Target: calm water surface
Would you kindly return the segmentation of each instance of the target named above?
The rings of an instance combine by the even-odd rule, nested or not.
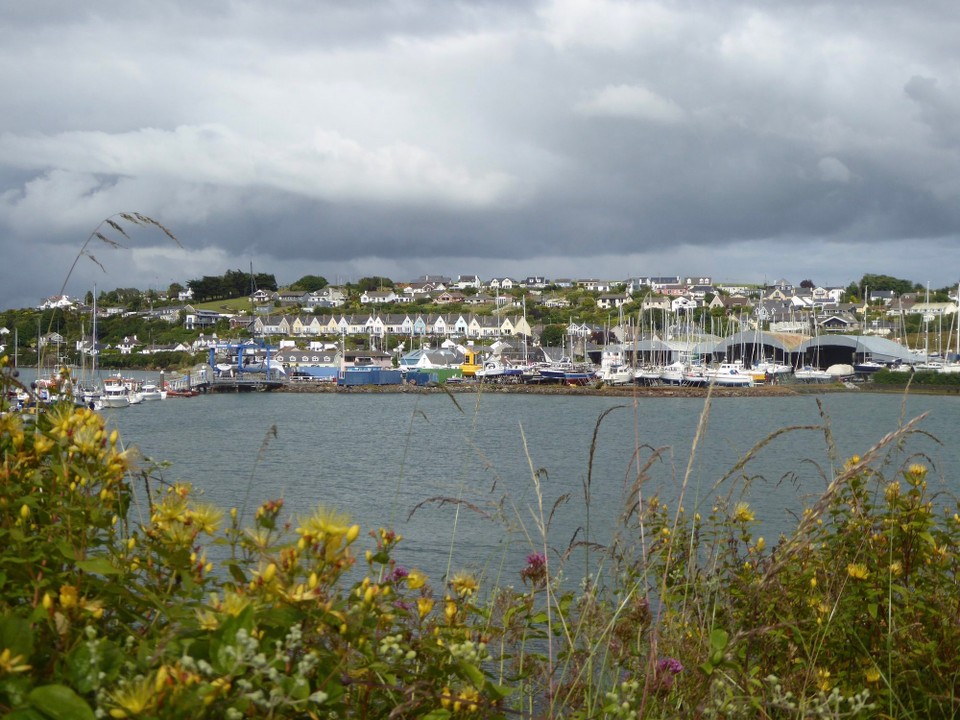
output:
[[[404,536],[399,561],[439,576],[448,568],[492,572],[503,566],[510,578],[533,547],[539,506],[532,470],[540,470],[544,513],[567,494],[551,521],[550,542],[558,548],[584,536],[589,518],[591,540],[608,541],[625,506],[625,490],[635,478],[638,456],[645,463],[655,448],[663,450],[643,491],[674,501],[688,465],[696,429],[705,405],[703,399],[623,398],[497,394],[457,394],[456,402],[441,394],[272,394],[268,393],[171,399],[105,412],[126,443],[138,446],[144,456],[173,463],[162,472],[165,479],[190,481],[214,503],[250,514],[262,500],[284,497],[287,510],[302,515],[321,504],[345,511],[366,530],[389,525]],[[717,495],[748,485],[747,498],[764,522],[761,532],[773,538],[807,499],[821,492],[831,469],[851,455],[861,454],[905,419],[929,412],[921,426],[943,442],[918,435],[890,459],[896,466],[923,452],[934,465],[931,477],[956,493],[960,456],[951,435],[960,425],[960,398],[900,396],[862,392],[779,398],[719,398],[714,401],[691,465],[685,508],[707,514]],[[773,439],[744,469],[718,488],[717,483],[749,449],[780,427],[829,424],[838,452],[832,458],[822,430],[795,430]],[[592,437],[599,417],[610,408],[599,427],[592,468],[589,513],[584,498]]]

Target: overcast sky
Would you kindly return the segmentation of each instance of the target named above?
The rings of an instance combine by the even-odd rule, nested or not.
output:
[[[872,272],[942,287],[960,281],[960,6],[955,1],[902,3],[894,0],[633,2],[614,0],[343,1],[35,0],[0,4],[0,308],[30,306],[58,292],[86,239],[102,220],[122,211],[137,211],[166,225],[183,244],[180,248],[157,230],[136,232],[123,250],[94,241],[87,247],[102,267],[84,256],[68,280],[68,294],[119,287],[159,288],[232,269],[274,273],[281,285],[311,273],[342,281],[375,274],[408,281],[422,274],[621,278],[649,274],[709,275],[721,282],[802,281],[841,286]]]

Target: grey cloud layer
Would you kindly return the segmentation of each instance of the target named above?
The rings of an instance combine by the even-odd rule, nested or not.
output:
[[[620,275],[625,272],[695,272],[743,282],[795,273],[836,284],[875,271],[943,285],[955,282],[958,269],[960,102],[956,42],[960,13],[951,3],[737,2],[723,4],[566,0],[525,3],[491,2],[243,2],[203,9],[190,2],[97,3],[95,8],[41,2],[0,8],[0,79],[7,90],[0,115],[0,241],[16,272],[3,279],[0,306],[32,303],[55,291],[91,226],[118,210],[138,210],[171,226],[186,246],[180,258],[149,233],[107,269],[123,276],[101,278],[91,269],[78,271],[76,284],[146,285],[179,281],[255,261],[289,281],[302,274],[396,274],[402,271],[461,272]],[[49,287],[22,277],[50,276]]]

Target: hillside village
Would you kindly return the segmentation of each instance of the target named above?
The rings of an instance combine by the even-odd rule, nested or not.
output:
[[[156,291],[149,299],[149,307],[132,310],[122,304],[97,307],[97,316],[103,320],[134,317],[179,326],[190,335],[174,343],[157,343],[133,333],[109,343],[100,342],[96,352],[146,356],[170,352],[195,353],[256,337],[287,350],[323,351],[347,344],[370,351],[412,350],[414,345],[438,347],[445,341],[484,346],[502,339],[524,337],[526,345],[538,345],[547,327],[554,326],[551,341],[571,342],[627,342],[656,334],[666,339],[678,332],[690,333],[691,320],[698,323],[698,332],[723,335],[750,328],[794,334],[835,333],[877,335],[899,340],[909,319],[950,316],[958,311],[956,293],[946,302],[928,302],[918,293],[897,294],[890,290],[867,291],[867,298],[848,303],[849,288],[816,286],[806,281],[802,287],[783,279],[764,287],[716,284],[707,276],[634,277],[624,281],[530,277],[519,280],[505,276],[483,281],[476,275],[445,276],[429,275],[374,291],[329,285],[313,291],[256,289],[241,302],[215,309],[218,303],[194,303],[192,287],[180,288],[176,295]],[[94,341],[88,334],[73,340],[53,331],[40,338],[40,346],[72,344],[80,355],[93,353]],[[38,310],[59,309],[78,314],[92,313],[91,306],[65,296],[45,298]]]

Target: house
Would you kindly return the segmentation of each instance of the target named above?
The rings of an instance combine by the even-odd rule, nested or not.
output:
[[[570,307],[570,301],[566,298],[560,295],[552,295],[544,298],[543,303],[544,307],[553,308],[565,308]]]
[[[72,308],[77,303],[66,295],[56,295],[44,299],[38,307],[41,310],[59,308]]]
[[[483,285],[478,275],[458,275],[457,280],[453,283],[453,287],[462,290],[468,288],[478,289]]]
[[[391,288],[390,290],[376,291],[369,290],[364,292],[360,297],[361,304],[384,304],[395,303],[400,298]]]
[[[619,308],[631,300],[630,294],[624,293],[622,294],[603,294],[598,297],[597,302],[597,307],[604,309],[614,309]]]
[[[56,345],[58,346],[65,343],[65,338],[60,333],[53,331],[42,335],[39,339],[39,345],[41,348],[50,345]]]
[[[270,303],[272,303],[276,297],[274,293],[263,289],[257,289],[251,296],[251,302],[256,305]]]
[[[211,327],[224,318],[220,313],[215,311],[202,309],[196,309],[188,305],[184,310],[184,327],[190,330]]]
[[[510,277],[499,277],[497,278],[492,278],[487,286],[492,290],[510,290],[517,286],[518,283]]]
[[[529,276],[520,282],[520,286],[526,288],[534,288],[539,289],[545,287],[548,283],[547,279],[543,276]]]
[[[142,345],[142,343],[137,339],[136,335],[132,336],[125,336],[121,342],[115,346],[119,350],[120,354],[127,355],[132,354],[133,349]]]
[[[255,319],[252,330],[257,335],[275,335],[286,336],[291,333],[291,320],[288,316],[282,315],[268,315],[266,316],[259,316]]]
[[[856,318],[850,313],[837,313],[828,315],[815,317],[815,321],[820,331],[831,333],[837,333],[846,334],[851,332],[860,328],[860,324]]]
[[[312,309],[321,308],[329,308],[340,307],[346,302],[347,294],[344,288],[329,286],[307,294],[304,302],[304,306]]]
[[[283,289],[276,292],[276,297],[282,306],[302,306],[307,300],[309,293],[299,290]]]
[[[694,298],[688,295],[680,295],[682,296],[674,297],[671,301],[671,310],[674,312],[687,312],[697,308],[699,305],[698,301]]]
[[[447,290],[442,292],[433,299],[436,304],[445,304],[462,303],[466,297],[462,293],[449,290]]]

